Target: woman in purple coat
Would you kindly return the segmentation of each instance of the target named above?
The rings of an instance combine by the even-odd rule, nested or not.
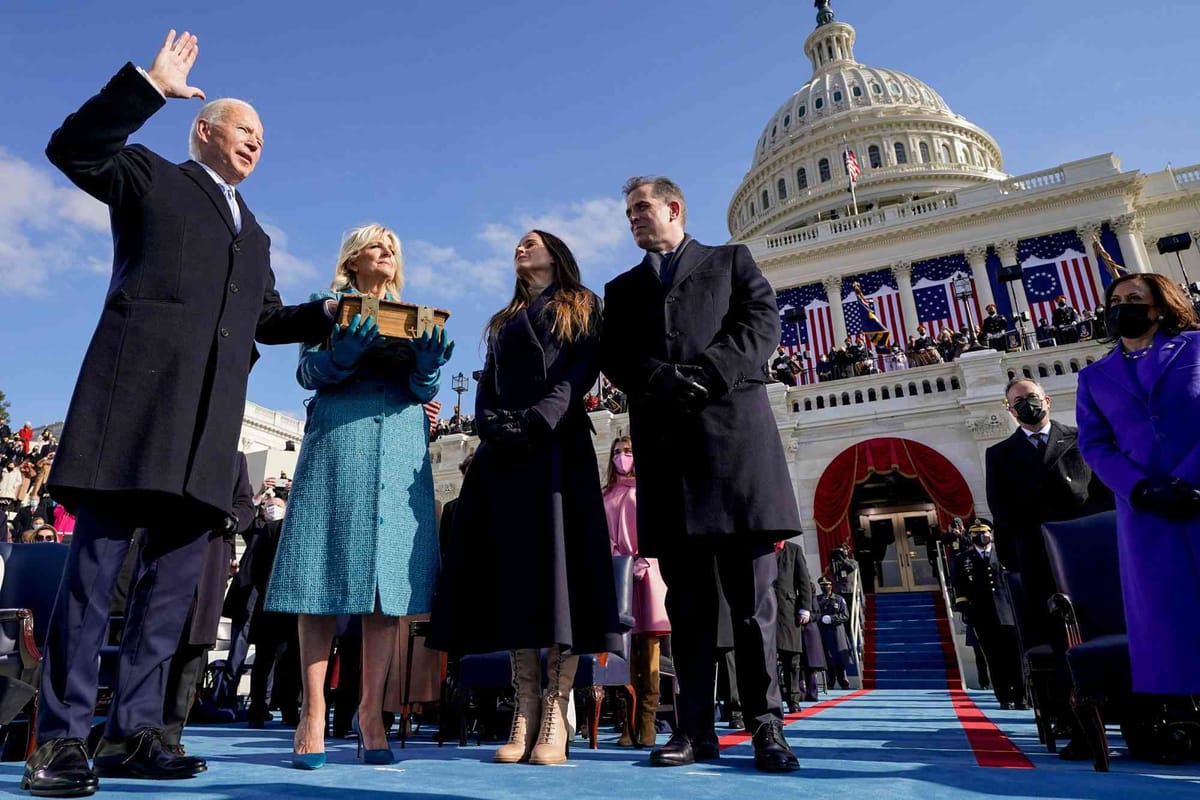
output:
[[[1086,461],[1116,496],[1118,509],[1118,541],[1121,577],[1135,692],[1171,695],[1200,694],[1200,628],[1195,621],[1200,618],[1200,427],[1195,420],[1200,407],[1200,325],[1189,299],[1169,279],[1157,274],[1130,274],[1113,281],[1105,292],[1109,333],[1120,340],[1112,352],[1080,373],[1077,400],[1079,447]]]

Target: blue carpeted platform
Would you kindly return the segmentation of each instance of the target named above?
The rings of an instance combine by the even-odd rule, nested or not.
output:
[[[718,762],[692,768],[655,769],[645,766],[646,752],[616,748],[614,734],[604,734],[601,750],[574,749],[569,764],[553,767],[491,764],[492,747],[436,747],[425,734],[399,754],[403,760],[391,767],[368,767],[355,762],[353,741],[329,742],[331,764],[317,772],[299,772],[288,767],[292,731],[273,726],[255,732],[242,727],[195,727],[185,737],[190,752],[208,757],[211,770],[196,779],[168,783],[104,780],[99,798],[123,799],[340,798],[347,800],[462,798],[476,799],[569,797],[573,800],[607,800],[611,798],[714,800],[812,796],[899,800],[939,800],[943,798],[1130,798],[1151,796],[1158,800],[1200,797],[1200,765],[1169,767],[1134,762],[1118,753],[1109,774],[1093,773],[1090,763],[1063,763],[1038,745],[1030,712],[999,711],[988,693],[971,693],[972,700],[1030,757],[1035,769],[980,769],[951,703],[948,690],[873,690],[790,724],[786,735],[802,759],[802,771],[788,775],[762,775],[753,770],[749,743],[728,748]],[[0,763],[0,794],[27,796],[19,790],[20,763]]]
[[[947,685],[947,672],[942,640],[935,618],[935,595],[927,592],[917,593],[884,593],[875,595],[868,624],[874,653],[874,668],[867,677],[873,678],[875,689],[944,689]]]

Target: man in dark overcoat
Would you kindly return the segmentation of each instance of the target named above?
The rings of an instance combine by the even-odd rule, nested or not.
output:
[[[972,624],[987,661],[993,690],[1002,709],[1025,709],[1025,689],[1014,616],[1006,581],[1005,571],[993,542],[991,524],[977,518],[968,529],[973,546],[960,554],[954,572],[955,610],[961,613],[963,622]]]
[[[1011,571],[1020,573],[1023,597],[1012,599],[1023,604],[1021,645],[1025,650],[1049,643],[1060,653],[1065,652],[1066,642],[1053,625],[1047,603],[1056,590],[1041,530],[1042,523],[1074,519],[1114,508],[1113,496],[1085,462],[1077,446],[1077,428],[1051,419],[1051,399],[1037,381],[1017,377],[1006,386],[1005,405],[1019,425],[1011,436],[986,450],[985,465],[987,498],[995,529],[1000,560]],[[1064,673],[1055,688],[1052,712],[1062,727],[1070,728],[1074,725]],[[1081,739],[1064,747],[1065,758],[1085,755],[1086,748]]]
[[[78,517],[48,633],[38,709],[37,750],[27,763],[22,786],[38,794],[91,794],[99,784],[84,751],[97,691],[97,657],[107,622],[109,597],[135,528],[149,529],[134,578],[119,659],[119,677],[104,737],[125,744],[127,752],[96,759],[101,775],[160,778],[190,777],[206,768],[203,760],[170,754],[162,745],[163,674],[176,645],[197,584],[209,530],[232,524],[234,462],[255,340],[268,344],[320,340],[330,332],[332,310],[320,302],[284,308],[274,287],[268,239],[236,188],[253,170],[262,152],[262,126],[252,107],[239,101],[218,100],[203,107],[192,127],[190,149],[194,159],[178,165],[126,140],[171,98],[204,97],[186,82],[197,52],[196,37],[171,31],[147,72],[128,64],[54,133],[47,148],[48,158],[78,186],[110,207],[114,247],[113,274],[97,326],[80,371],[49,484],[52,495]]]
[[[642,262],[607,284],[601,369],[629,397],[630,429],[638,447],[638,541],[644,554],[658,558],[667,589],[667,608],[672,624],[672,645],[680,691],[679,727],[666,745],[651,752],[651,765],[672,766],[719,757],[713,722],[713,691],[718,592],[723,592],[733,619],[737,681],[747,727],[754,731],[755,765],[765,771],[789,771],[799,767],[782,734],[782,704],[777,676],[774,542],[801,534],[799,515],[775,419],[766,392],[764,367],[780,340],[780,321],[773,290],[744,246],[704,246],[685,233],[686,205],[680,188],[668,179],[640,177],[625,184],[626,208],[635,242],[647,252]]]

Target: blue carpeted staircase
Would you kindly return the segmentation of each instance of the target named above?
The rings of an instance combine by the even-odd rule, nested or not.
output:
[[[869,650],[864,672],[864,687],[880,689],[947,689],[946,649],[938,625],[936,603],[941,600],[932,592],[875,594],[867,609],[867,641]]]

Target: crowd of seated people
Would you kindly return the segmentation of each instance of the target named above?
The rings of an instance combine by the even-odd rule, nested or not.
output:
[[[6,420],[0,424],[0,531],[3,541],[67,541],[74,528],[74,517],[62,506],[55,502],[45,488],[58,444],[51,429],[47,427],[37,431],[28,421],[14,433]]]

